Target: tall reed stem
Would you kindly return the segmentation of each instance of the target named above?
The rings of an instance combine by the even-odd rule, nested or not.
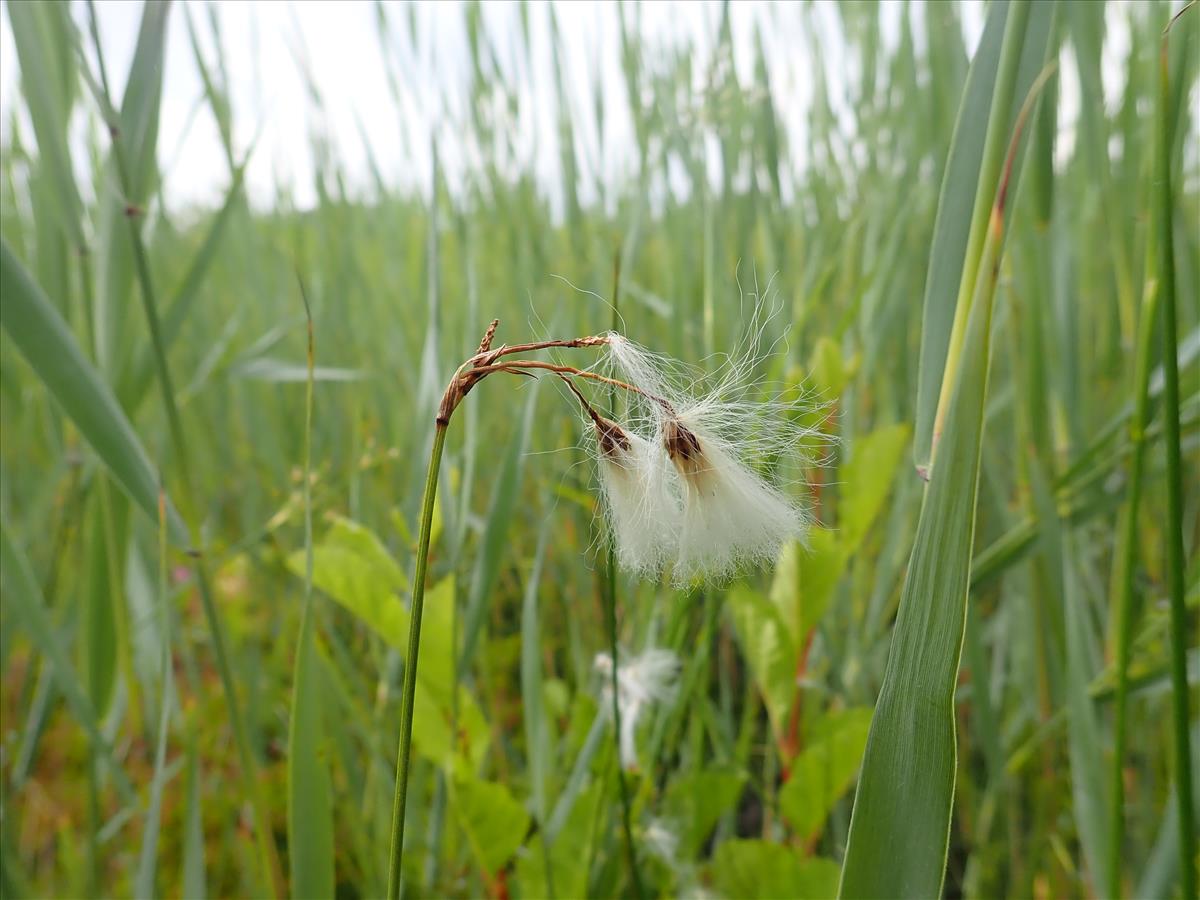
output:
[[[1170,95],[1168,41],[1169,24],[1161,42],[1157,140],[1157,169],[1155,205],[1159,250],[1159,273],[1162,308],[1163,417],[1165,429],[1167,516],[1165,532],[1166,546],[1166,571],[1170,610],[1170,654],[1176,766],[1176,789],[1179,818],[1179,859],[1182,895],[1186,900],[1197,897],[1196,849],[1190,743],[1189,696],[1186,659],[1190,633],[1184,597],[1185,566],[1183,526],[1179,380],[1171,169],[1172,138],[1169,105]]]
[[[1132,638],[1135,573],[1138,531],[1138,512],[1142,492],[1149,399],[1149,386],[1159,293],[1156,236],[1152,221],[1147,245],[1145,294],[1140,315],[1135,371],[1134,410],[1129,425],[1129,437],[1132,448],[1128,494],[1116,576],[1118,593],[1115,610],[1116,690],[1114,704],[1114,747],[1110,777],[1111,785],[1107,885],[1109,896],[1116,898],[1121,896],[1121,853],[1124,842],[1124,760],[1127,741],[1128,668]]]
[[[427,474],[419,530],[418,550],[410,611],[410,625],[408,647],[405,661],[401,714],[401,728],[398,751],[392,829],[391,854],[387,897],[391,900],[398,900],[400,895],[403,840],[411,748],[413,715],[424,593],[433,515],[438,479],[448,424],[440,419],[436,425]]]

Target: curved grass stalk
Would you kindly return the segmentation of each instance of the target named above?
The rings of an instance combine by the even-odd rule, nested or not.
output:
[[[391,851],[387,896],[391,900],[399,900],[401,884],[401,865],[408,784],[410,765],[413,711],[426,574],[436,491],[448,424],[439,414],[432,445],[423,499],[410,617],[409,643],[404,662],[404,679],[401,703],[401,729],[399,742],[393,812]]]
[[[608,341],[603,335],[572,339],[532,342],[490,349],[499,320],[492,320],[476,352],[459,367],[446,389],[438,408],[421,509],[417,553],[410,610],[410,624],[401,700],[401,727],[397,754],[387,895],[390,900],[399,900],[402,879],[402,861],[408,786],[411,764],[412,729],[426,576],[438,480],[448,427],[453,413],[473,387],[487,375],[502,371],[512,374],[524,374],[527,369],[547,369],[567,381],[571,376],[605,380],[613,389],[618,387],[635,391],[636,387],[572,367],[544,364],[528,360],[496,361],[511,354],[553,348],[579,348],[600,346]],[[628,843],[632,862],[632,839]]]
[[[1107,890],[1110,897],[1121,897],[1121,851],[1124,841],[1124,770],[1127,729],[1128,668],[1132,641],[1132,619],[1134,596],[1134,572],[1137,548],[1137,518],[1142,492],[1148,411],[1150,373],[1159,295],[1156,235],[1151,221],[1147,245],[1145,295],[1141,309],[1135,370],[1134,409],[1128,428],[1132,454],[1130,465],[1128,497],[1121,537],[1117,575],[1119,593],[1115,610],[1116,688],[1114,704],[1114,746],[1110,779],[1111,790],[1110,827],[1108,850]]]

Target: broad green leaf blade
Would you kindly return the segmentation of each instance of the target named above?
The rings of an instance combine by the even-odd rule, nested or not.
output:
[[[503,865],[511,858],[523,841],[529,824],[529,816],[504,785],[471,777],[458,777],[453,780],[450,802],[459,825],[462,829],[477,864],[488,880],[492,879]]]
[[[0,324],[63,409],[131,499],[157,522],[159,479],[134,430],[107,384],[84,356],[67,325],[6,243],[0,238],[0,293],[4,298],[0,306]],[[189,543],[186,527],[168,501],[168,528],[173,542],[186,547]]]
[[[839,536],[847,555],[855,552],[886,500],[899,470],[900,463],[910,430],[906,424],[896,424],[878,429],[854,441],[852,458],[842,468],[839,479],[843,486],[839,515]]]
[[[731,810],[741,794],[746,779],[742,772],[710,769],[694,772],[686,772],[675,778],[668,787],[663,798],[663,811],[667,820],[679,825],[678,857],[682,860],[694,859],[712,832],[720,817]]]
[[[957,761],[954,698],[965,623],[989,362],[995,279],[982,277],[968,321],[960,372],[951,399],[938,458],[921,510],[882,685],[871,727],[852,817],[839,897],[929,897],[941,894],[948,846]],[[986,245],[980,271],[994,274],[999,240],[993,232]]]
[[[416,751],[440,765],[459,760],[477,766],[487,751],[490,729],[477,702],[464,685],[459,686],[457,701],[458,737],[449,727],[452,719],[454,580],[447,577],[426,591],[421,628],[422,651],[417,676],[414,717],[422,726],[414,730],[413,740]],[[389,646],[402,654],[406,652],[410,616],[400,597],[408,583],[401,569],[375,534],[360,524],[339,516],[326,536],[313,549],[313,584],[364,623]],[[303,579],[305,571],[305,553],[301,549],[288,556],[288,569]]]
[[[367,625],[390,646],[403,651],[407,642],[408,615],[399,596],[408,584],[403,572],[378,537],[363,525],[339,516],[321,542],[314,547],[313,584],[335,600]],[[305,551],[297,550],[288,557],[288,568],[301,579],[305,577]]]
[[[1001,48],[1010,10],[1027,0],[991,4],[979,46],[969,71],[942,184],[926,282],[913,450],[916,467],[923,471],[930,463],[937,409],[947,371],[951,337],[957,308],[973,296],[977,258],[971,259],[969,241],[977,231],[981,241],[1000,175],[999,166],[1021,99],[1027,95],[1042,70],[1055,16],[1055,2],[1031,3],[1010,92],[1003,97],[994,96],[1001,84]],[[1008,114],[997,135],[997,144],[985,147],[993,103],[1002,103]],[[1009,196],[1015,196],[1020,174],[1019,165],[1011,174]]]
[[[925,288],[914,442],[914,461],[918,468],[927,466],[931,455],[933,424],[945,366],[947,350],[963,269],[992,98],[1009,3],[994,3],[989,9],[983,33],[969,69],[942,184]]]
[[[736,585],[726,597],[726,605],[743,649],[743,655],[751,669],[757,686],[763,697],[775,736],[779,739],[785,734],[788,716],[796,692],[795,675],[797,651],[786,624],[779,612],[766,596],[747,585]]]
[[[838,868],[834,861],[815,857],[804,859],[793,848],[760,840],[728,840],[717,846],[710,869],[714,885],[722,896],[735,897],[741,900],[778,900],[783,897],[798,900],[824,900],[832,895],[837,885]]]
[[[780,810],[799,836],[810,836],[822,825],[837,801],[850,787],[861,762],[871,720],[871,710],[863,706],[828,713],[811,728],[803,750],[792,764],[789,778],[779,795]]]
[[[806,547],[795,541],[784,546],[777,562],[769,597],[785,625],[793,645],[798,650],[803,647],[812,629],[819,623],[827,608],[847,562],[847,553],[838,531],[817,527],[810,531]]]

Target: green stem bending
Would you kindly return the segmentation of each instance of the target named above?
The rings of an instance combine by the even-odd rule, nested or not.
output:
[[[404,662],[404,677],[401,712],[401,726],[397,760],[388,887],[388,900],[398,900],[400,895],[403,840],[411,748],[413,715],[424,593],[433,515],[438,479],[448,424],[440,419],[436,425],[427,474],[421,515],[417,556],[410,613],[410,623],[408,647]]]
[[[1176,771],[1175,781],[1179,816],[1179,859],[1182,895],[1187,900],[1197,897],[1195,858],[1196,839],[1192,799],[1193,795],[1189,727],[1189,708],[1186,653],[1189,634],[1184,597],[1185,573],[1182,497],[1183,490],[1179,414],[1180,406],[1173,236],[1173,208],[1171,192],[1171,131],[1169,117],[1169,65],[1167,36],[1164,32],[1160,60],[1160,89],[1157,136],[1156,221],[1158,239],[1162,337],[1163,411],[1165,431],[1167,515],[1165,531],[1166,549],[1166,571],[1170,610],[1170,652]]]

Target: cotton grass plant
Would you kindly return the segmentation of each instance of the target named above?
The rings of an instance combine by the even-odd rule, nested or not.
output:
[[[727,358],[710,389],[695,393],[686,387],[705,380],[672,360],[655,355],[617,332],[492,347],[499,321],[493,319],[474,354],[455,371],[438,405],[422,509],[404,678],[392,831],[388,897],[399,898],[416,683],[426,571],[437,483],[447,430],[454,412],[478,384],[492,374],[557,376],[582,407],[595,454],[608,529],[621,566],[638,576],[669,577],[678,586],[726,578],[747,566],[773,561],[786,541],[802,539],[809,519],[798,501],[759,468],[770,463],[776,473],[801,452],[812,432],[801,423],[807,399],[750,401],[748,391],[762,387],[749,379],[760,360],[747,353]],[[636,769],[636,724],[650,704],[671,698],[679,662],[671,652],[652,648],[625,663],[612,659],[614,654],[599,654],[594,667],[609,678],[608,694],[623,768]],[[601,415],[580,385],[588,383],[623,392],[627,400],[624,422]],[[601,371],[527,357],[545,350],[602,350]]]

